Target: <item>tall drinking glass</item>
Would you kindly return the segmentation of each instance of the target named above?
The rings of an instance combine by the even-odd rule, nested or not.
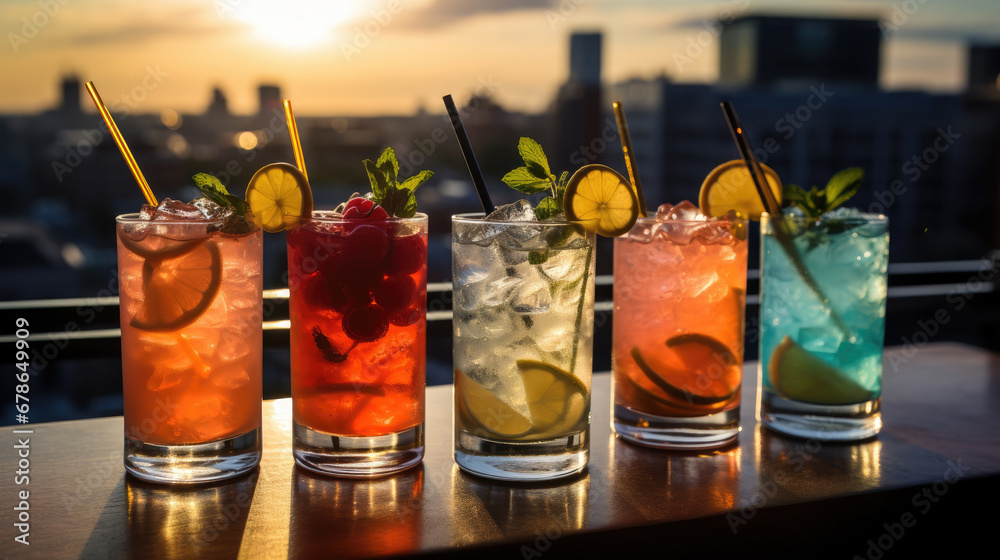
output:
[[[294,430],[293,451],[297,464],[318,473],[349,477],[369,477],[405,469],[420,463],[424,450],[424,404],[426,356],[426,284],[427,216],[421,213],[410,219],[346,220],[336,212],[313,211],[311,218],[287,233],[291,323],[290,338]]]
[[[139,213],[117,216],[117,246],[120,286],[126,469],[139,478],[159,482],[187,483],[219,480],[243,473],[258,464],[261,454],[262,351],[262,233],[225,234],[220,231],[223,222],[206,219],[141,219]]]
[[[889,238],[886,216],[839,211],[834,217],[811,221],[790,216],[778,219],[762,215],[760,343],[760,398],[758,416],[764,425],[781,433],[820,440],[854,440],[875,436],[881,428],[880,406]]]
[[[533,222],[485,220],[480,213],[452,217],[454,382],[455,458],[461,469],[485,477],[512,480],[536,480],[556,478],[579,472],[586,466],[589,455],[589,423],[593,333],[595,236],[565,222]]]
[[[650,217],[640,218],[629,233],[614,240],[614,291],[613,356],[614,398],[613,427],[618,435],[637,444],[663,448],[696,449],[718,447],[734,441],[739,434],[747,259],[746,220],[699,221]]]

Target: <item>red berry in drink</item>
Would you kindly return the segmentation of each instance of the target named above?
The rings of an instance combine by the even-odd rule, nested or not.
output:
[[[416,293],[416,284],[411,276],[402,274],[398,274],[385,277],[379,284],[374,293],[374,297],[377,304],[389,313],[409,307]]]
[[[361,197],[357,197],[349,200],[345,206],[343,217],[348,220],[384,220],[389,217],[386,211],[379,205],[375,205],[373,201]]]
[[[346,240],[345,254],[347,258],[344,264],[346,268],[380,269],[389,245],[389,241],[386,233],[382,228],[372,225],[363,224],[355,227]]]
[[[386,274],[413,274],[420,270],[426,262],[426,245],[421,235],[412,235],[396,239],[388,249],[384,266]]]
[[[419,306],[415,305],[407,308],[400,309],[389,314],[388,320],[390,324],[400,327],[405,327],[413,324],[417,322],[421,315],[421,310]]]
[[[370,342],[378,339],[385,335],[388,329],[388,323],[385,311],[375,305],[369,305],[364,307],[355,307],[348,311],[342,321],[342,326],[345,332],[351,339],[361,342]]]

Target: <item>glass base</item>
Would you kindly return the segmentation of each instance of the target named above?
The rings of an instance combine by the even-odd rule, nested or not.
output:
[[[424,454],[423,423],[398,433],[381,436],[367,437],[340,436],[317,431],[295,422],[294,426],[293,455],[297,465],[319,474],[351,478],[369,478],[401,471],[419,464]]]
[[[228,439],[202,444],[165,445],[148,443],[126,436],[125,443],[124,463],[127,471],[138,478],[152,482],[183,484],[211,482],[235,477],[257,467],[261,458],[261,430],[257,429]]]
[[[687,449],[692,450],[718,448],[734,442],[739,435],[739,408],[699,417],[665,417],[644,413],[615,403],[612,425],[615,432],[625,440],[644,446],[668,449]]]
[[[487,478],[512,481],[538,481],[562,478],[581,472],[586,466],[589,459],[589,429],[570,435],[551,440],[528,442],[515,442],[486,439],[456,427],[455,459],[460,468],[468,473]]]
[[[769,428],[782,434],[822,441],[852,441],[866,439],[877,435],[882,425],[880,410],[881,397],[866,402],[846,405],[821,405],[805,403],[780,397],[768,390],[764,390],[761,397],[762,401],[760,414],[762,423]]]

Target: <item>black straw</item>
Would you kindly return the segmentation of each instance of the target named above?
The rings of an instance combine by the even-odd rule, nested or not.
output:
[[[729,99],[720,104],[735,141],[742,157],[749,169],[751,177],[766,210],[771,216],[782,216],[782,210],[767,182],[759,163],[755,159],[750,141],[739,121],[732,103]]]
[[[495,208],[488,193],[485,182],[460,116],[451,95],[447,94],[442,98],[446,107],[470,173],[483,207],[487,215],[493,212]]]

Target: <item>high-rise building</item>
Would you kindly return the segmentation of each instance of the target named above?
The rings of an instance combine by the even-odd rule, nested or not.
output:
[[[602,35],[598,32],[576,32],[570,36],[570,72],[569,81],[589,86],[600,86],[601,79]]]
[[[63,113],[70,114],[77,114],[81,112],[81,83],[79,78],[74,75],[67,75],[62,78],[61,83],[61,96],[58,110]]]
[[[276,109],[280,110],[282,105],[280,87],[276,85],[271,85],[265,84],[258,87],[259,101],[259,107],[258,114],[261,116],[266,116],[271,114]]]
[[[729,64],[727,84],[677,84],[667,79],[633,80],[611,85],[607,97],[621,100],[627,109],[631,135],[647,200],[652,204],[696,200],[702,180],[718,163],[740,158],[720,108],[720,102],[731,99],[752,142],[758,159],[775,169],[785,183],[823,187],[832,174],[847,167],[862,167],[866,173],[862,188],[850,205],[890,216],[893,260],[921,260],[973,258],[984,253],[997,235],[990,213],[999,208],[997,182],[997,97],[946,95],[914,91],[884,91],[877,89],[878,48],[877,21],[777,18],[748,17],[734,23],[737,34],[746,33],[742,61],[732,41],[723,50],[721,64]],[[821,49],[817,44],[839,45],[850,29],[860,30],[855,37],[869,48],[849,48],[855,74],[849,73],[842,55]],[[752,37],[784,32],[787,67],[770,59],[770,41]],[[796,62],[818,56],[827,62],[810,68]],[[807,30],[818,21],[829,31],[796,32],[802,22]],[[827,37],[804,42],[793,39],[811,34]],[[987,167],[969,165],[970,160],[991,162]],[[776,31],[772,24],[783,26],[786,32]]]
[[[229,115],[227,99],[224,93],[220,88],[213,88],[212,98],[207,109],[206,114],[210,116],[225,116]]]
[[[753,15],[738,18],[724,26],[720,35],[720,54],[719,81],[724,84],[746,86],[778,86],[790,84],[814,84],[820,81],[844,86],[878,88],[880,49],[882,33],[876,19],[842,19],[811,17],[794,17]]]
[[[979,90],[983,92],[1000,92],[1000,45],[974,44],[968,48],[968,67],[967,86],[969,90]]]
[[[574,154],[578,153],[601,135],[602,96],[601,85],[601,34],[596,32],[573,33],[570,38],[569,75],[567,80],[560,88],[553,106],[552,141],[555,149],[550,156],[555,167],[562,169],[570,169],[575,159]],[[598,157],[586,163],[601,161]]]

